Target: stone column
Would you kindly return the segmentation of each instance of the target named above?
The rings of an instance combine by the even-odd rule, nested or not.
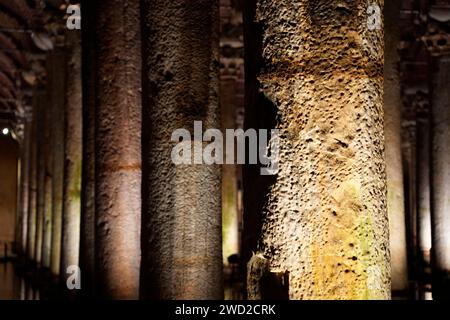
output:
[[[54,122],[51,104],[51,96],[53,88],[53,84],[50,80],[47,73],[47,86],[45,94],[46,100],[44,115],[45,118],[43,131],[44,137],[44,146],[43,150],[45,175],[44,180],[44,201],[42,234],[43,232],[42,241],[42,267],[50,270],[51,262],[52,227],[53,218],[52,220],[53,208],[53,188],[52,184],[53,180],[53,155],[52,151],[53,147],[53,126]]]
[[[24,122],[24,136],[22,144],[21,157],[21,165],[20,170],[21,174],[20,187],[20,211],[18,223],[20,232],[17,238],[20,255],[26,255],[26,251],[28,232],[28,224],[29,202],[30,161],[31,153],[30,153],[32,133],[32,118],[31,112],[26,111]]]
[[[45,133],[47,111],[46,106],[46,94],[43,86],[36,89],[37,111],[36,135],[37,143],[37,181],[36,190],[37,194],[36,199],[36,224],[35,247],[35,261],[39,267],[41,266],[42,258],[43,229],[44,221],[45,199],[46,166],[45,164],[46,152],[46,145],[47,143]]]
[[[82,98],[81,75],[81,32],[76,30],[66,32],[66,87],[64,116],[65,118],[64,139],[64,170],[63,193],[62,234],[61,259],[61,268],[60,272],[65,282],[67,276],[66,271],[69,266],[79,266],[80,226],[80,208],[82,153]]]
[[[95,238],[96,296],[114,299],[137,299],[139,292],[140,241],[141,196],[141,61],[140,5],[138,0],[126,1],[113,0],[113,1],[94,1],[90,6],[95,16],[87,20],[94,25],[88,27],[95,35],[96,49],[93,53],[95,57],[95,70],[90,75],[96,79],[87,82],[97,84],[93,90],[97,98],[95,108]]]
[[[82,40],[83,44],[82,57],[83,91],[83,162],[82,166],[81,223],[80,264],[81,269],[83,272],[82,283],[83,293],[85,297],[95,297],[95,225],[95,106],[96,68],[94,51],[96,47],[95,33],[89,28],[95,24],[95,7],[92,0],[82,1]]]
[[[432,238],[431,235],[431,218],[430,185],[430,161],[431,151],[430,144],[431,140],[430,131],[430,117],[428,109],[418,110],[417,117],[417,175],[417,214],[418,218],[417,225],[418,230],[417,234],[418,238],[418,259],[421,284],[425,284],[430,272]],[[422,291],[426,288],[422,287]]]
[[[406,297],[408,294],[408,277],[407,254],[405,208],[405,203],[403,173],[401,138],[401,120],[402,102],[400,94],[400,82],[398,69],[400,57],[399,58],[398,47],[400,40],[400,31],[398,22],[400,18],[400,0],[390,0],[385,3],[385,49],[384,88],[385,131],[386,141],[385,147],[386,157],[387,189],[387,204],[389,220],[391,261],[391,269],[392,287],[393,295]]]
[[[224,164],[222,170],[222,219],[223,223],[222,227],[223,231],[222,248],[224,265],[228,265],[227,258],[232,255],[239,253],[239,219],[237,203],[238,198],[237,171],[236,165],[230,164]],[[236,129],[236,111],[237,107],[236,90],[236,77],[227,77],[223,76],[220,80],[221,98],[221,103],[222,131],[225,135],[226,129]],[[226,150],[224,150],[224,157],[226,157]]]
[[[218,0],[177,0],[169,2],[160,0],[144,0],[142,9],[144,30],[143,39],[144,64],[143,103],[143,191],[141,292],[142,298],[161,299],[219,299],[223,297],[222,282],[221,225],[221,171],[219,165],[187,164],[176,166],[171,159],[171,152],[176,143],[171,142],[171,135],[177,129],[183,128],[193,133],[194,121],[202,121],[203,130],[214,128],[220,130],[220,114],[218,101],[219,71],[219,52],[218,31],[219,23]],[[196,148],[202,148],[201,137],[194,137]],[[187,142],[187,148],[193,145]]]
[[[28,225],[27,240],[27,256],[30,261],[34,261],[35,257],[36,222],[37,210],[36,206],[37,202],[37,127],[38,101],[35,88],[33,91],[33,103],[32,118],[31,129],[30,148],[29,185]]]
[[[54,276],[59,276],[60,272],[61,256],[61,239],[62,225],[63,195],[64,159],[64,129],[65,89],[65,52],[61,47],[57,47],[52,51],[48,55],[49,63],[49,80],[52,84],[52,88],[50,100],[51,110],[53,121],[53,147],[52,151],[53,155],[53,160],[52,207],[52,222],[51,265],[51,271]]]
[[[390,278],[389,233],[384,145],[383,96],[383,34],[381,22],[382,1],[365,1],[285,0],[281,1],[255,0],[246,2],[245,26],[247,39],[252,39],[254,47],[246,47],[246,54],[256,60],[252,62],[253,68],[248,68],[248,97],[261,96],[277,109],[275,128],[279,130],[279,169],[274,182],[266,195],[262,213],[263,224],[258,253],[249,263],[249,298],[264,298],[277,296],[293,299],[389,299],[391,288]],[[264,273],[262,278],[257,277],[259,272]]]
[[[432,109],[432,160],[431,185],[432,231],[433,237],[432,241],[433,251],[433,299],[450,299],[450,111],[450,92],[449,88],[450,78],[450,58],[447,56],[437,57],[433,78]]]

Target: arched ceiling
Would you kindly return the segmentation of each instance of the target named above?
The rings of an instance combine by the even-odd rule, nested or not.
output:
[[[22,76],[22,72],[30,69],[28,59],[28,55],[36,49],[31,40],[31,34],[35,26],[36,17],[39,17],[36,13],[36,1],[18,0],[0,0],[0,124],[15,127],[20,118],[24,116],[24,102],[23,89],[26,84],[23,80]]]
[[[17,127],[23,119],[25,110],[31,100],[30,93],[30,87],[35,76],[31,76],[34,72],[38,72],[35,67],[36,63],[42,63],[45,58],[45,48],[39,45],[38,41],[48,37],[45,28],[47,22],[44,13],[44,8],[49,7],[60,6],[65,1],[19,0],[0,0],[0,125],[4,125],[13,128]]]

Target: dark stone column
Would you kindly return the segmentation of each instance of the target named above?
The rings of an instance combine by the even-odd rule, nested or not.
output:
[[[51,100],[52,92],[54,89],[52,80],[49,76],[49,70],[51,67],[47,64],[47,85],[45,94],[46,100],[45,111],[45,119],[43,131],[44,137],[44,145],[43,147],[45,175],[44,180],[44,199],[42,235],[42,267],[50,270],[51,262],[52,228],[53,218],[52,219],[53,211],[53,146],[54,148],[53,140],[54,136],[53,131],[54,120],[52,111]],[[47,63],[51,62],[49,59]]]
[[[221,226],[221,171],[219,165],[173,165],[170,154],[175,144],[171,140],[172,132],[183,127],[193,133],[194,121],[202,121],[203,130],[221,128],[218,98],[219,82],[218,31],[219,23],[218,0],[175,0],[170,2],[159,0],[143,0],[143,59],[144,63],[143,104],[143,191],[141,293],[143,298],[160,299],[219,299],[223,297],[222,281]],[[202,145],[202,141],[195,141],[198,147]]]
[[[432,217],[433,274],[434,279],[433,284],[433,299],[450,299],[450,111],[450,92],[449,88],[450,78],[450,59],[447,55],[436,59],[436,63],[433,78],[432,109],[432,171],[431,175],[432,179],[431,185],[432,193],[431,199]]]
[[[385,143],[386,157],[387,189],[387,205],[389,218],[390,232],[391,271],[392,289],[394,296],[408,297],[408,276],[407,253],[405,207],[402,155],[401,138],[401,118],[402,105],[399,74],[398,70],[400,57],[399,58],[398,47],[400,40],[400,30],[399,26],[400,12],[400,0],[390,0],[385,3],[385,49],[384,88],[384,110],[386,145]]]
[[[418,110],[417,119],[417,198],[417,220],[418,263],[422,297],[424,297],[425,289],[424,285],[428,284],[429,276],[431,272],[431,249],[432,245],[431,228],[431,212],[430,189],[430,160],[431,154],[430,115],[428,109]]]
[[[51,96],[49,100],[53,121],[53,147],[52,151],[53,155],[53,160],[52,205],[52,222],[51,265],[51,271],[54,276],[60,276],[61,254],[62,213],[63,209],[63,190],[64,168],[64,129],[65,89],[65,68],[66,58],[64,49],[57,47],[52,51],[48,55],[49,63],[49,72],[48,74],[49,80],[52,84]]]
[[[45,186],[46,178],[46,167],[45,163],[46,157],[46,145],[47,143],[45,133],[47,111],[46,106],[46,93],[43,87],[40,87],[35,91],[37,104],[37,121],[36,125],[37,145],[37,162],[36,166],[37,172],[37,181],[36,190],[37,194],[36,199],[36,223],[35,246],[35,262],[41,267],[42,257],[43,229],[44,221],[45,199],[45,194],[46,190]]]
[[[81,213],[81,231],[80,254],[80,266],[83,273],[82,282],[82,289],[85,297],[94,297],[95,283],[95,105],[96,98],[95,94],[96,82],[96,75],[95,52],[96,48],[95,35],[91,28],[95,23],[95,8],[93,0],[82,1],[82,43],[83,47],[82,54],[83,92],[83,153],[82,176]]]
[[[28,217],[27,250],[27,257],[31,260],[29,261],[34,261],[35,257],[36,241],[36,227],[37,205],[37,127],[38,103],[37,90],[38,89],[34,88],[33,93],[33,102],[32,119],[31,128],[30,151],[30,168],[29,174],[30,178],[29,185],[29,212]]]

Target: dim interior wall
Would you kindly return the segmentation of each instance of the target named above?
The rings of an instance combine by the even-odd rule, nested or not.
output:
[[[0,141],[0,244],[7,242],[9,243],[14,241],[15,220],[17,200],[17,179],[18,157],[18,148],[16,142],[9,137],[0,136]]]

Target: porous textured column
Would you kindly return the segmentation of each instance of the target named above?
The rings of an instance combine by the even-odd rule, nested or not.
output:
[[[57,47],[52,51],[48,55],[49,63],[49,80],[52,84],[51,96],[49,100],[53,119],[53,150],[52,148],[53,158],[52,207],[52,233],[51,256],[51,273],[55,276],[60,276],[61,254],[62,215],[63,207],[63,190],[64,168],[64,123],[65,95],[65,72],[66,66],[64,49]]]
[[[400,0],[390,0],[385,3],[385,54],[384,83],[385,139],[386,164],[387,182],[387,204],[389,220],[391,261],[391,267],[392,289],[394,295],[405,296],[408,290],[408,276],[407,255],[406,232],[405,205],[401,140],[401,116],[402,102],[400,94],[400,82],[398,69],[400,57],[399,58],[398,47],[400,40],[400,31],[398,22],[400,18]]]
[[[433,275],[434,279],[433,284],[433,299],[450,299],[450,111],[450,92],[449,88],[450,78],[450,59],[447,55],[437,59],[433,77],[432,112],[432,122],[433,126],[432,141],[432,184],[431,182],[432,194],[431,202],[432,206],[432,217]]]
[[[219,44],[218,39],[219,17],[219,5],[217,0],[177,0],[169,2],[160,0],[143,0],[142,4],[144,69],[143,98],[143,191],[141,293],[143,298],[158,299],[219,299],[223,298],[222,281],[221,225],[221,171],[218,165],[174,165],[171,159],[171,152],[176,143],[171,142],[171,134],[177,129],[184,128],[193,133],[194,121],[202,121],[203,130],[214,128],[220,130],[220,113],[218,100],[219,82]],[[202,146],[202,141],[195,141],[196,146]]]
[[[64,281],[64,283],[67,276],[66,271],[69,266],[79,266],[80,224],[80,209],[82,150],[82,98],[81,75],[81,32],[73,30],[66,33],[66,93],[64,115],[65,119],[64,138],[65,136],[64,155],[63,207],[62,221],[61,269],[60,273]]]
[[[266,278],[278,279],[280,287],[287,288],[289,299],[389,299],[391,293],[386,177],[385,167],[383,105],[383,58],[382,1],[285,0],[281,1],[255,0],[246,2],[245,15],[246,38],[255,39],[252,47],[246,48],[246,55],[252,49],[256,69],[250,68],[248,91],[257,90],[277,109],[276,127],[279,131],[279,170],[274,182],[266,195],[263,210],[263,224],[258,253],[249,263],[249,297],[251,298],[258,286],[263,288],[265,284],[254,284],[259,280],[256,269],[274,276],[263,275],[261,282]],[[378,26],[373,19],[377,6],[380,13]]]
[[[113,1],[94,1],[91,7],[95,15],[90,21],[96,24],[89,28],[95,33],[95,75],[95,94],[97,98],[95,108],[95,240],[96,296],[114,299],[137,299],[139,292],[140,239],[141,195],[141,60],[140,5],[138,0],[126,1],[113,0]]]

